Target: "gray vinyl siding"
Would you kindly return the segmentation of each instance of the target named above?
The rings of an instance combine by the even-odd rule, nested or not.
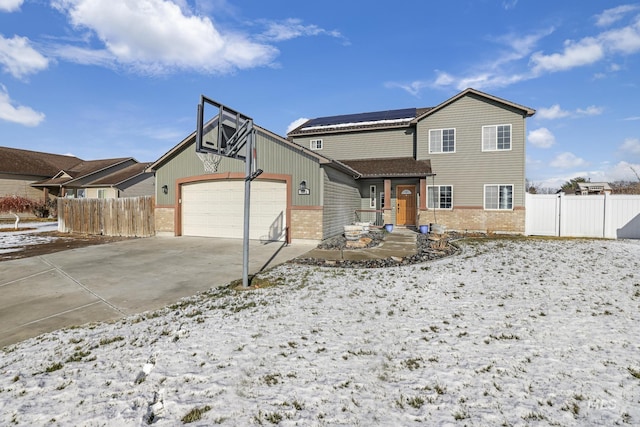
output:
[[[323,139],[323,148],[317,152],[326,157],[339,160],[347,160],[373,158],[414,157],[414,130],[410,127],[401,129],[379,130],[373,130],[354,132],[336,133],[294,137],[294,142],[306,148],[310,148],[310,140]]]
[[[318,161],[311,157],[262,132],[257,132],[256,142],[257,160],[257,167],[261,169],[266,173],[292,175],[292,205],[297,206],[315,206],[320,205],[322,184]],[[202,162],[195,151],[195,138],[192,143],[188,144],[172,158],[158,168],[156,172],[156,189],[157,205],[172,205],[175,200],[175,181],[182,178],[214,173],[206,171]],[[245,163],[240,160],[222,157],[216,173],[236,172],[245,173]],[[297,188],[301,180],[305,180],[310,191],[310,195],[298,195]],[[167,185],[169,190],[166,195],[161,192],[162,185]]]
[[[434,179],[428,178],[428,185],[449,185],[453,186],[453,206],[483,206],[484,184],[512,184],[514,191],[514,207],[524,205],[525,159],[525,120],[522,114],[516,110],[509,109],[504,106],[473,95],[468,95],[443,108],[417,123],[417,159],[430,159],[432,170],[436,175]],[[504,125],[511,124],[511,151],[482,152],[482,127],[488,125]],[[456,128],[455,153],[429,153],[429,129]]]
[[[343,226],[351,224],[355,221],[355,211],[360,208],[361,198],[358,184],[350,177],[332,169],[326,168],[324,176],[324,195],[323,218],[323,239],[344,233]]]
[[[119,193],[119,197],[131,197],[150,196],[154,194],[155,188],[155,180],[153,174],[144,174],[137,177],[135,177],[129,180],[124,184],[120,186]]]

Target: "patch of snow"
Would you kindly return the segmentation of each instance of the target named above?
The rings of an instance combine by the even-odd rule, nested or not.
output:
[[[338,269],[285,264],[260,275],[276,285],[247,292],[218,288],[179,302],[163,310],[132,316],[120,321],[57,331],[6,348],[0,362],[0,424],[41,425],[179,425],[187,414],[201,418],[199,425],[406,425],[420,423],[427,425],[522,425],[537,424],[570,426],[640,424],[640,241],[523,239],[462,242],[462,254],[430,263],[384,269]]]
[[[311,126],[301,128],[300,131],[306,131],[324,129],[342,128],[358,126],[366,126],[379,125],[396,124],[407,123],[414,119],[414,117],[408,117],[410,118],[393,119],[387,120],[367,121],[347,123],[342,123],[325,125]]]
[[[53,231],[57,231],[58,226],[57,222],[21,222],[18,230],[12,231],[4,231],[0,232],[0,253],[6,253],[20,251],[24,246],[41,244],[56,240],[57,237],[37,235],[40,233]],[[14,228],[13,224],[0,224],[0,228],[5,229],[10,229]]]

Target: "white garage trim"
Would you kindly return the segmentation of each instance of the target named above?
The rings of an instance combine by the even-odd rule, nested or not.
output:
[[[242,238],[244,229],[244,180],[215,180],[181,184],[181,222],[183,235],[194,236],[234,238]],[[249,238],[263,241],[284,240],[286,236],[287,222],[287,183],[283,181],[271,180],[254,180],[251,185],[251,205]]]

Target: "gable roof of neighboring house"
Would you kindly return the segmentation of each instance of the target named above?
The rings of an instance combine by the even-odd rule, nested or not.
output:
[[[72,168],[76,165],[82,162],[82,160],[73,156],[53,154],[5,147],[0,147],[0,173],[48,177],[54,176],[61,170]]]
[[[84,184],[83,187],[118,187],[135,178],[145,175],[151,176],[152,172],[147,172],[147,169],[152,163],[136,163],[114,172],[106,176],[91,182]]]
[[[411,157],[406,158],[396,158],[348,160],[340,161],[359,173],[361,178],[396,177],[421,177],[433,175],[430,160],[416,160]]]
[[[115,166],[121,165],[127,162],[136,162],[134,158],[127,158],[104,159],[89,161],[82,161],[68,169],[60,170],[53,178],[42,180],[31,185],[35,187],[66,186],[72,186],[73,183],[88,178],[92,175]]]
[[[417,122],[449,105],[463,97],[470,95],[480,97],[518,111],[527,117],[534,115],[535,110],[474,89],[468,88],[434,107],[418,108],[413,108],[333,116],[321,117],[309,120],[287,134],[289,137],[307,135],[337,133],[381,129],[401,128],[414,126]]]

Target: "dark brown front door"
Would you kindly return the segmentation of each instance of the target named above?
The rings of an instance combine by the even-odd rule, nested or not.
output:
[[[397,210],[396,215],[396,225],[415,225],[416,221],[416,195],[415,186],[411,185],[398,185],[396,188]]]

